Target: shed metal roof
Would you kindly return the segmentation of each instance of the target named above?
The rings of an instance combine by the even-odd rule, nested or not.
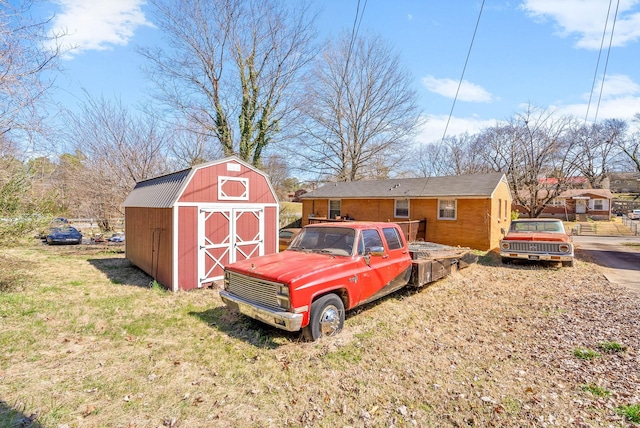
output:
[[[166,175],[139,182],[136,185],[132,191],[127,197],[122,205],[125,207],[166,208],[171,208],[179,196],[182,188],[192,170],[191,168]]]
[[[397,179],[329,183],[311,192],[302,195],[300,199],[325,199],[329,198],[350,199],[373,198],[377,199],[390,198],[431,198],[454,197],[458,198],[465,197],[491,197],[500,182],[506,180],[503,173],[488,173],[482,174],[436,177]]]

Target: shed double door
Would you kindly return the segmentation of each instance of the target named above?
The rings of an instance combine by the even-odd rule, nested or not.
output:
[[[264,254],[264,207],[234,207],[232,208],[203,208],[199,209],[198,230],[199,249],[198,254],[198,270],[199,286],[223,278],[225,266],[233,262]]]

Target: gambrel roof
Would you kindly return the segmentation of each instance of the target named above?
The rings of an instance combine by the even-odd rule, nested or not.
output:
[[[506,183],[506,179],[503,173],[487,173],[481,174],[434,177],[395,179],[329,183],[311,192],[305,194],[299,197],[303,200],[320,199],[331,199],[368,198],[372,199],[401,198],[470,198],[491,197],[501,181]]]
[[[161,176],[138,182],[122,204],[123,207],[166,208],[172,207],[180,197],[189,182],[199,170],[208,168],[215,165],[226,163],[238,163],[255,172],[263,176],[267,182],[269,187],[275,198],[275,193],[272,188],[267,175],[263,172],[259,170],[235,156],[231,156],[226,158],[196,165],[190,168]]]

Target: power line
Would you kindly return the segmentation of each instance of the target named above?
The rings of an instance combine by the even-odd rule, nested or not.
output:
[[[472,49],[475,39],[479,25],[485,2],[485,0],[483,0],[480,9],[471,41],[467,54],[463,69],[461,75],[456,92],[446,125],[444,131],[443,135],[442,140],[444,140],[447,132],[454,109],[456,102],[464,77]]]
[[[601,38],[601,42],[595,69],[589,99],[585,116],[585,123],[587,122],[595,86],[597,79],[597,75],[598,71],[604,44],[606,35],[606,31],[609,23],[609,18],[612,4],[614,0],[610,0],[602,36]],[[604,75],[603,77],[603,83],[604,81]],[[613,37],[613,30],[612,35]]]
[[[597,118],[603,91],[606,74],[613,40],[619,7],[620,0],[617,1],[616,10],[614,16],[613,21],[609,43],[603,74],[597,106],[596,107],[596,111],[594,117],[594,124],[597,120]]]

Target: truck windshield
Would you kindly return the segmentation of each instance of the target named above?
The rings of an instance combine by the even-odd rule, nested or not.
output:
[[[353,251],[355,232],[356,230],[342,227],[305,227],[292,243],[289,249],[298,250],[306,250],[322,252],[326,252],[337,255],[351,255]]]
[[[564,233],[564,228],[562,222],[558,221],[513,221],[510,227],[510,232],[541,232],[560,233]]]

